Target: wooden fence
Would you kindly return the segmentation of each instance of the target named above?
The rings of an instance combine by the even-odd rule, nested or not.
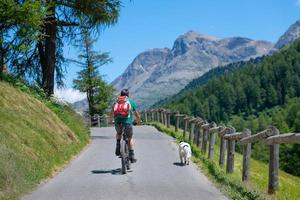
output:
[[[97,114],[95,115],[94,116],[89,119],[91,119],[90,122],[90,126],[93,127],[107,127],[108,125],[108,117],[107,115],[103,115],[101,116]]]
[[[206,120],[199,117],[194,117],[185,115],[178,112],[172,112],[165,109],[152,109],[141,112],[144,122],[159,122],[170,128],[171,123],[171,117],[173,117],[173,126],[175,127],[175,131],[179,131],[180,125],[181,125],[183,137],[185,140],[189,132],[188,140],[196,144],[204,155],[207,154],[209,160],[213,160],[216,137],[217,135],[220,139],[219,165],[224,168],[225,162],[225,155],[227,150],[226,167],[226,173],[233,173],[234,169],[235,149],[236,141],[243,145],[242,181],[249,181],[250,176],[251,144],[257,142],[261,142],[269,146],[269,171],[268,194],[274,194],[278,189],[279,150],[279,144],[286,143],[300,143],[300,133],[292,133],[280,134],[278,129],[274,126],[270,126],[265,130],[255,134],[251,134],[251,130],[247,129],[237,133],[234,127],[222,125],[218,125],[214,122],[208,123]]]

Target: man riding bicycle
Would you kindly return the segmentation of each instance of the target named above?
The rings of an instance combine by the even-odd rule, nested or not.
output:
[[[116,156],[120,156],[120,142],[122,135],[123,131],[128,136],[129,146],[129,158],[132,163],[136,162],[137,160],[135,159],[133,145],[133,128],[134,118],[135,116],[136,123],[139,124],[141,123],[140,115],[139,114],[136,110],[136,106],[135,102],[131,99],[129,97],[129,90],[127,89],[123,89],[116,103],[113,105],[111,113],[111,123],[112,121],[112,116],[114,116],[114,121],[116,133],[116,148],[115,152]]]

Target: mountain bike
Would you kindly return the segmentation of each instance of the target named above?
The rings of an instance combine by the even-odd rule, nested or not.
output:
[[[128,138],[127,133],[126,134],[123,128],[122,138],[120,144],[120,148],[121,166],[122,164],[121,172],[122,174],[126,174],[128,169],[129,170],[130,170],[131,164],[129,157],[129,142]]]

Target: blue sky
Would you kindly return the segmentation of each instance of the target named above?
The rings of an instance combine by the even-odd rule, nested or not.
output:
[[[266,40],[275,43],[280,36],[286,31],[288,27],[300,18],[300,0],[147,0],[124,0],[119,20],[117,24],[104,30],[99,36],[98,40],[95,44],[95,50],[106,52],[110,52],[110,56],[113,58],[114,62],[100,68],[101,74],[105,76],[105,81],[110,82],[120,75],[138,54],[148,49],[165,47],[172,48],[173,43],[177,37],[191,30],[216,36],[221,38],[226,37],[240,36],[258,40]],[[67,71],[65,83],[67,88],[72,87],[72,81],[76,76],[76,72],[81,69],[74,64],[70,64]],[[77,58],[78,51],[73,46],[66,46],[64,53],[67,58]]]

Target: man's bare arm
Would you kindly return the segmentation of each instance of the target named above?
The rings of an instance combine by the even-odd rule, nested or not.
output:
[[[135,118],[138,125],[141,125],[141,121],[140,114],[136,111],[134,111]]]
[[[111,124],[113,123],[113,107],[112,109],[109,116],[108,123]]]

